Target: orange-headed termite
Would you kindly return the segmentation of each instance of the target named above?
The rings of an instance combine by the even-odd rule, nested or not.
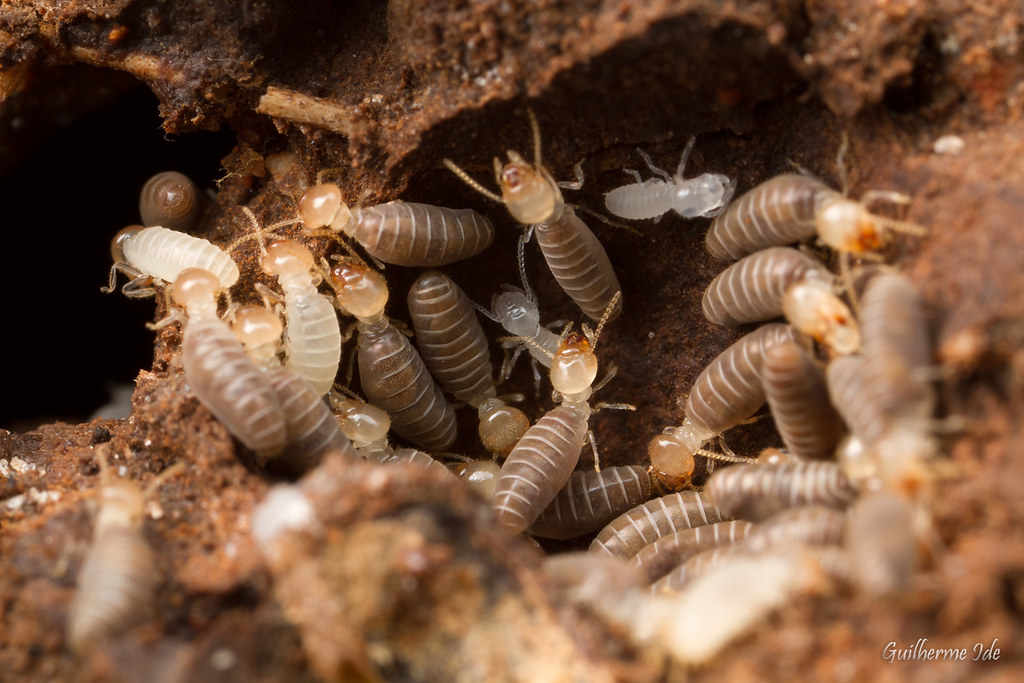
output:
[[[652,484],[646,468],[639,466],[607,467],[599,471],[587,470],[574,472],[566,485],[531,526],[529,530],[530,535],[547,538],[564,539],[574,538],[597,530],[622,513],[646,501],[651,495]]]

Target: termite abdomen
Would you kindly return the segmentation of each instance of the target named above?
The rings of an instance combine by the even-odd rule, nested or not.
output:
[[[633,558],[632,563],[643,571],[649,584],[657,580],[698,553],[716,546],[735,543],[743,540],[755,526],[751,522],[735,520],[681,530],[663,537],[643,547]]]
[[[590,550],[626,558],[632,557],[646,545],[663,537],[681,530],[720,522],[727,519],[716,505],[699,492],[690,490],[671,494],[653,499],[621,515],[606,526],[591,543]]]
[[[808,505],[822,505],[842,509],[854,499],[856,490],[836,464],[831,462],[808,462],[782,465],[735,465],[714,472],[706,485],[706,493],[727,516],[755,520],[760,520],[787,508]]]
[[[529,529],[531,535],[547,538],[567,539],[576,537],[598,529],[615,517],[647,500],[651,493],[651,480],[646,468],[638,466],[606,467],[600,471],[587,470],[574,472],[565,486]]]
[[[288,436],[288,445],[280,457],[274,458],[270,463],[272,469],[280,469],[295,476],[314,468],[328,451],[334,451],[349,459],[359,458],[348,438],[341,432],[337,420],[325,402],[305,380],[286,369],[281,367],[267,371],[268,378],[274,390],[287,426]]]

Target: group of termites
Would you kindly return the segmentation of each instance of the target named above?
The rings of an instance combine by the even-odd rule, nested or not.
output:
[[[496,522],[510,533],[565,540],[600,531],[578,563],[602,568],[610,555],[633,565],[654,594],[678,593],[730,562],[793,546],[815,553],[826,570],[874,593],[896,590],[906,583],[929,539],[928,508],[935,455],[930,341],[921,299],[908,279],[883,263],[862,269],[851,262],[876,261],[894,232],[921,234],[919,226],[869,211],[877,200],[903,205],[908,199],[894,192],[874,192],[856,201],[807,173],[779,174],[731,201],[736,184],[725,175],[682,176],[694,139],[671,177],[640,152],[655,177],[613,189],[605,195],[607,211],[627,220],[659,219],[671,209],[683,218],[712,217],[705,244],[712,258],[729,263],[704,292],[703,313],[712,324],[734,327],[763,322],[715,357],[688,390],[683,420],[649,440],[647,464],[601,468],[589,423],[597,410],[634,406],[596,402],[593,396],[615,373],[599,374],[597,348],[602,332],[626,304],[611,258],[561,192],[582,187],[580,164],[573,182],[557,182],[542,162],[539,130],[532,114],[533,162],[510,150],[507,163],[494,158],[495,193],[446,158],[445,165],[474,190],[505,206],[522,229],[515,259],[522,287],[502,286],[487,309],[473,302],[451,278],[437,270],[426,271],[412,284],[407,299],[413,337],[386,314],[389,291],[382,264],[435,269],[477,255],[494,240],[493,223],[476,211],[397,201],[362,207],[349,206],[335,183],[306,185],[293,219],[262,226],[247,207],[237,207],[247,229],[234,243],[220,246],[188,233],[200,216],[204,194],[183,174],[162,172],[145,184],[140,199],[141,224],[122,229],[111,243],[114,262],[106,292],[114,289],[118,271],[130,276],[124,295],[163,297],[169,313],[153,327],[181,326],[181,364],[188,390],[243,446],[254,466],[297,477],[327,458],[421,465],[464,477],[490,499]],[[143,492],[112,475],[104,460],[100,514],[69,621],[70,644],[78,651],[123,625],[153,589],[150,552],[141,536]],[[555,280],[588,320],[554,329],[541,325],[538,299],[526,279],[526,246],[534,237]],[[536,366],[546,366],[556,405],[534,421],[497,390],[524,350]],[[785,447],[739,456],[725,444],[723,433],[753,419],[766,402]],[[455,409],[465,405],[477,410],[479,440],[490,456],[476,460],[447,452],[457,439]],[[235,259],[240,249],[257,250],[258,265],[275,285],[230,295],[241,274]],[[497,375],[478,312],[504,328],[505,361]],[[353,337],[360,394],[339,379],[346,341]],[[815,240],[831,250],[840,267],[836,274],[804,244]],[[588,440],[594,450],[595,467],[576,469]],[[327,258],[313,255],[323,243],[341,247]],[[695,488],[696,471],[712,471],[702,490]],[[277,165],[298,162],[283,154]]]

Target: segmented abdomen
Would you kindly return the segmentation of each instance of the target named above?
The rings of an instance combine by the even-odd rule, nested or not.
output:
[[[894,410],[898,407],[891,397],[880,391],[879,385],[870,383],[865,373],[865,359],[860,356],[842,356],[831,361],[826,370],[827,387],[831,402],[835,407],[852,432],[865,446],[869,446],[884,432],[891,422]]]
[[[705,238],[706,250],[715,258],[721,260],[734,260],[764,248],[790,244],[816,235],[815,212],[817,203],[823,195],[835,192],[821,182],[811,177],[794,174],[782,174],[766,181],[755,187],[733,202],[724,213],[714,219]]]
[[[755,526],[750,522],[737,520],[733,520],[682,530],[663,537],[645,546],[634,556],[632,563],[644,572],[648,582],[655,581],[700,552],[716,546],[735,543],[744,539]]]
[[[451,471],[440,462],[425,452],[409,448],[401,448],[392,451],[390,455],[380,458],[379,462],[383,464],[410,464],[419,466],[432,471],[442,471],[449,476],[455,476]]]
[[[391,325],[378,332],[361,331],[358,340],[358,361],[361,385],[369,402],[386,411],[392,418],[392,429],[404,438],[421,447],[430,450],[443,450],[451,446],[456,437],[456,424],[454,412],[428,371],[422,359],[406,337]]]
[[[128,264],[152,277],[168,282],[174,282],[183,269],[190,268],[201,268],[214,274],[224,289],[231,288],[239,278],[238,267],[228,254],[207,240],[162,227],[146,227],[126,241],[123,246],[123,252]]]
[[[760,520],[788,508],[806,505],[822,505],[838,508],[844,507],[854,499],[856,490],[835,462],[808,462],[777,465],[735,465],[713,472],[705,489],[708,495],[727,516],[755,520]]]
[[[233,333],[222,320],[214,319],[190,319],[185,327],[182,349],[182,359],[186,379],[201,403],[243,444],[263,458],[273,457],[283,449],[288,441],[284,417],[267,376],[251,360]]]
[[[617,216],[631,220],[640,220],[656,218],[672,209],[676,188],[673,184],[657,179],[650,179],[641,183],[633,183],[616,188],[605,194],[605,204],[608,211]]]
[[[470,403],[496,395],[487,339],[467,296],[450,278],[438,272],[427,272],[420,276],[411,287],[408,296],[408,306],[418,345],[424,361],[440,385],[459,400]]]
[[[589,550],[608,554],[627,559],[632,557],[646,545],[672,533],[689,528],[716,523],[727,519],[716,505],[698,491],[684,491],[653,499],[621,515],[606,526],[591,543]]]
[[[713,434],[719,434],[745,420],[763,405],[765,398],[761,375],[763,360],[766,351],[776,345],[794,340],[794,331],[789,325],[773,323],[764,325],[741,338],[716,357],[698,376],[687,399],[685,412],[692,422]]]
[[[544,257],[557,282],[587,316],[596,321],[600,319],[615,293],[622,289],[605,250],[599,241],[584,222],[578,218],[571,208],[565,207],[561,219],[549,224],[537,224],[536,229],[537,239]],[[615,317],[622,307],[621,298],[616,307]]]
[[[354,459],[358,457],[348,438],[341,432],[337,420],[325,402],[305,380],[285,368],[276,368],[266,372],[275,392],[285,419],[288,436],[288,445],[282,457],[275,459],[291,472],[300,474],[316,466],[327,451],[336,451],[345,457]]]
[[[337,315],[330,299],[316,291],[310,282],[292,282],[282,276],[280,283],[285,294],[287,326],[285,336],[285,348],[288,368],[308,382],[320,397],[326,394],[333,386],[340,362],[341,350],[341,335]]]
[[[789,286],[809,276],[831,281],[831,275],[820,262],[792,248],[776,247],[759,251],[744,258],[727,268],[714,279],[705,291],[702,303],[703,312],[707,320],[716,324],[729,326],[781,317],[783,295]]]
[[[502,467],[495,489],[494,506],[499,523],[514,534],[524,531],[535,521],[568,481],[578,461],[588,430],[589,411],[572,405],[561,405],[547,412],[537,423],[530,427],[512,450]]]
[[[651,480],[646,468],[638,466],[608,467],[599,471],[590,470],[574,472],[565,486],[531,526],[529,531],[531,535],[547,538],[564,539],[573,538],[596,530],[620,514],[647,500],[651,493]]]
[[[493,242],[494,228],[487,218],[470,209],[453,209],[425,204],[400,201],[392,201],[380,205],[352,209],[352,229],[350,233],[372,256],[386,263],[405,266],[436,267],[467,259],[486,249]]]
[[[822,370],[810,355],[794,342],[786,342],[768,349],[763,359],[762,380],[767,401],[777,429],[790,453],[801,459],[822,459],[831,457],[844,431],[844,422],[831,403]]]

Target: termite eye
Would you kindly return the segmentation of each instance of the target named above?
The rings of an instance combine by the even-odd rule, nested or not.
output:
[[[299,214],[305,226],[314,229],[330,225],[342,204],[342,195],[339,187],[332,183],[317,184],[305,191],[299,203]]]
[[[221,287],[219,281],[211,272],[197,268],[188,268],[181,271],[171,288],[171,296],[175,303],[187,308],[189,304],[201,302],[205,300],[212,301]]]
[[[262,267],[267,274],[275,276],[290,274],[308,273],[314,267],[314,257],[307,247],[294,240],[280,240],[271,244],[262,259]]]
[[[277,315],[259,306],[248,306],[239,310],[236,314],[233,330],[238,338],[245,346],[254,347],[273,343],[280,339],[283,329],[282,323]]]
[[[114,263],[123,263],[126,261],[123,250],[126,242],[132,238],[145,228],[140,225],[130,225],[119,231],[111,241],[111,255]]]

